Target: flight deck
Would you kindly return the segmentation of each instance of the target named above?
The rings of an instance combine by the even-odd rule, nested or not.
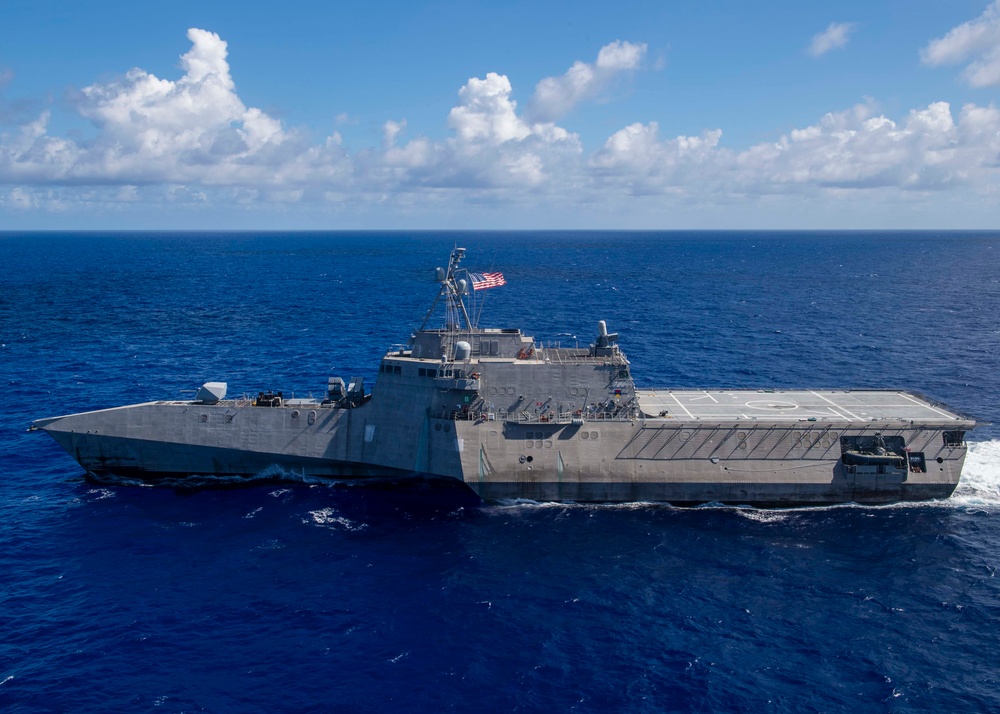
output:
[[[814,420],[828,422],[899,421],[922,423],[960,422],[967,419],[915,394],[903,391],[868,390],[693,390],[635,389],[641,411],[650,417],[671,417],[682,420],[715,421],[761,420],[790,422]]]

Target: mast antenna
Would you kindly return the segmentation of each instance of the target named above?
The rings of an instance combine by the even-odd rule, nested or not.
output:
[[[463,296],[468,290],[468,282],[464,280],[457,280],[459,265],[465,254],[466,248],[455,247],[451,253],[447,269],[437,268],[435,277],[441,286],[437,295],[422,323],[418,331],[423,331],[431,317],[439,301],[444,297],[446,306],[446,328],[450,330],[458,329],[460,316],[470,332],[474,329],[464,303]]]

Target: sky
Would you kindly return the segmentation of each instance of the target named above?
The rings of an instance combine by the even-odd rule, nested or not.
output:
[[[643,0],[552,2],[256,2],[69,2],[6,0],[0,5],[0,230],[289,229],[996,229],[1000,223],[1000,0],[894,0],[834,3]]]

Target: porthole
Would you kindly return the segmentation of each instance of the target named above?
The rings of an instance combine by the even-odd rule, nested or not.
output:
[[[581,438],[587,440],[585,439],[589,439],[589,432],[585,431],[581,432]]]
[[[530,463],[531,462],[533,461],[533,457],[530,455],[529,454],[526,458],[526,461]]]
[[[590,434],[590,438],[593,439],[597,439],[598,437],[598,432],[594,431],[591,431]]]

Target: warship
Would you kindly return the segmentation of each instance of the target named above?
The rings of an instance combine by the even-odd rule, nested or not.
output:
[[[782,507],[854,502],[868,504],[948,498],[958,484],[967,449],[965,435],[977,421],[910,391],[891,390],[817,390],[642,389],[635,387],[630,362],[602,320],[589,347],[544,346],[517,328],[480,328],[465,304],[473,290],[504,284],[501,273],[473,274],[460,266],[466,249],[453,249],[447,267],[434,271],[439,290],[422,324],[404,345],[390,348],[379,363],[377,381],[366,391],[363,378],[330,377],[321,398],[288,398],[279,390],[226,399],[227,383],[207,381],[191,399],[150,402],[35,420],[29,429],[47,431],[90,475],[158,480],[199,475],[251,477],[270,474],[337,479],[441,478],[464,483],[484,500],[525,499],[540,501],[611,502],[652,501],[683,505],[716,503]],[[445,315],[443,327],[427,327],[442,303]]]

